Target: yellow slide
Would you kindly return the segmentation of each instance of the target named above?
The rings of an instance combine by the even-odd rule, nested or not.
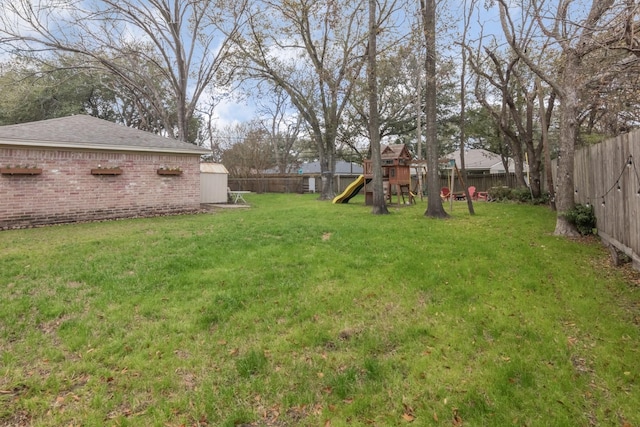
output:
[[[360,191],[366,182],[370,181],[370,179],[365,181],[364,175],[361,175],[347,187],[344,192],[334,198],[333,201],[334,204],[342,203],[346,203]]]

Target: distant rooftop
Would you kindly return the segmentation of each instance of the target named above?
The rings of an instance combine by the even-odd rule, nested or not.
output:
[[[483,149],[471,149],[465,151],[465,169],[469,171],[489,171],[493,174],[498,173],[505,173],[504,166],[500,155],[494,153]],[[460,151],[456,149],[456,151],[446,156],[447,159],[455,159],[457,167],[461,168]],[[515,169],[513,160],[509,158],[509,172],[513,172]],[[525,173],[528,169],[528,166],[525,162],[524,168]]]
[[[335,173],[339,175],[359,174],[363,174],[363,167],[357,163],[342,161],[336,161],[336,168]],[[317,162],[301,163],[298,168],[294,168],[291,173],[297,173],[301,170],[303,174],[307,175],[310,174],[320,174],[321,172],[320,162],[316,161]],[[265,171],[266,174],[277,174],[280,172],[276,169],[270,169]]]

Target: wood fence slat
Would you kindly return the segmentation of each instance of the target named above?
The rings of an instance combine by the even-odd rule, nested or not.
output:
[[[628,134],[613,138],[596,145],[576,150],[575,159],[574,180],[577,191],[575,197],[576,203],[584,204],[589,203],[593,205],[599,233],[605,243],[613,245],[633,259],[635,269],[640,269],[640,197],[637,193],[640,188],[640,129]],[[632,156],[633,164],[628,167],[629,156]],[[605,205],[601,206],[604,199]]]

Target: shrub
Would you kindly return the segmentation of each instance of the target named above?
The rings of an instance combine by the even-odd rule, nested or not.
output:
[[[551,197],[550,199],[550,194],[547,192],[543,192],[538,198],[534,198],[532,202],[535,205],[547,205],[550,203]]]
[[[511,200],[514,200],[525,203],[531,203],[532,201],[532,197],[530,189],[526,187],[518,187],[520,188],[513,189],[510,194]]]
[[[550,198],[548,193],[541,194],[541,196],[537,198],[532,198],[531,190],[526,187],[521,187],[514,189],[506,187],[493,187],[488,190],[489,200],[501,202],[508,201],[516,201],[522,203],[527,203],[537,205],[549,203]]]
[[[573,224],[581,235],[589,235],[594,234],[594,230],[596,227],[596,218],[592,206],[588,206],[577,204],[574,208],[564,213],[565,218],[572,224]]]
[[[488,198],[493,201],[502,201],[511,200],[511,189],[507,187],[501,186],[503,187],[493,187],[488,190]]]

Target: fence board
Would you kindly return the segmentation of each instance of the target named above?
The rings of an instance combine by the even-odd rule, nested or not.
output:
[[[228,178],[228,185],[232,191],[249,191],[259,193],[307,193],[309,188],[308,183],[310,176],[306,175],[279,175],[277,176],[254,177],[248,178]],[[467,177],[466,187],[475,186],[477,191],[486,191],[493,187],[499,187],[503,186],[514,187],[516,181],[514,174],[504,174],[482,175],[471,175]],[[334,176],[334,186],[337,194],[343,192],[351,182],[360,175],[338,175]],[[439,187],[449,187],[449,177],[441,175]],[[316,182],[316,192],[321,192],[321,181],[320,176],[315,176]],[[417,176],[412,176],[411,190],[417,190]],[[456,176],[455,187],[456,191],[462,191],[462,188]],[[425,195],[426,193],[426,182],[423,183]]]
[[[640,269],[640,197],[637,193],[640,189],[640,130],[602,142],[596,145],[577,150],[575,156],[574,182],[576,186],[575,203],[593,205],[597,221],[598,232],[604,241],[615,246],[633,259],[635,268]],[[632,164],[628,165],[629,156],[631,156]]]

